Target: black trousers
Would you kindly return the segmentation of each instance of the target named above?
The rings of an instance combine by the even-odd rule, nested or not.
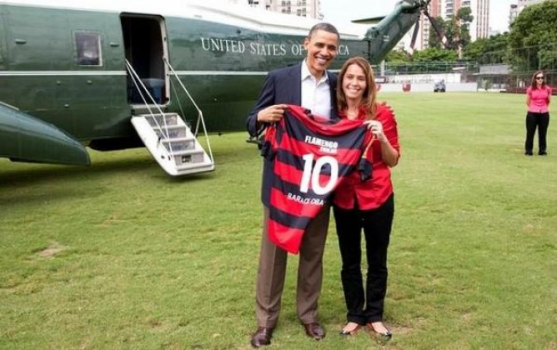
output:
[[[387,253],[394,214],[394,194],[380,207],[374,210],[360,210],[356,208],[349,210],[341,209],[337,207],[333,208],[342,260],[341,277],[347,310],[347,322],[354,322],[362,325],[371,322],[381,321],[383,316],[384,303],[387,287],[388,270],[387,265]],[[362,228],[365,236],[366,252],[368,266],[366,288],[367,294],[364,290],[361,268],[361,234]]]
[[[528,153],[532,153],[534,140],[534,136],[537,128],[538,128],[539,153],[544,153],[547,149],[546,137],[550,118],[548,112],[544,113],[540,113],[528,112],[526,118],[526,132],[525,151]]]

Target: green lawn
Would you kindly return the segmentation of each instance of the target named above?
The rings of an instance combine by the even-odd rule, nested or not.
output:
[[[232,133],[211,137],[218,169],[213,173],[176,179],[166,175],[143,149],[109,153],[91,152],[93,166],[85,168],[13,163],[0,159],[0,349],[249,349],[250,334],[255,330],[254,287],[263,212],[259,201],[261,159],[253,145],[245,143],[246,133]],[[331,225],[325,256],[325,275],[319,315],[329,334],[319,343],[306,337],[296,317],[294,298],[297,257],[291,256],[280,321],[270,349],[557,349],[557,125],[549,125],[549,157],[523,156],[525,96],[498,94],[381,94],[397,112],[402,149],[401,163],[393,171],[396,195],[396,216],[389,258],[390,274],[386,306],[386,322],[394,331],[394,339],[384,348],[363,331],[351,339],[342,339],[336,334],[345,320],[336,233]]]

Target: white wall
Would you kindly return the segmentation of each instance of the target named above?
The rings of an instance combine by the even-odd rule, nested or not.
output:
[[[412,83],[434,83],[443,80],[447,83],[461,83],[461,73],[446,73],[444,74],[410,74],[406,75],[402,74],[394,75],[388,75],[388,81],[391,83],[402,83],[408,81]]]
[[[447,83],[446,86],[446,90],[448,93],[453,92],[477,92],[477,83]],[[411,84],[411,88],[409,93],[416,92],[433,92],[434,87],[434,83],[418,83],[414,84]],[[393,83],[389,83],[385,84],[381,84],[380,92],[403,92],[403,84]]]

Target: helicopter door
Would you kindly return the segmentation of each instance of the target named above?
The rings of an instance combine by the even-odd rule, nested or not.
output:
[[[121,19],[126,57],[157,104],[163,105],[169,102],[169,82],[163,58],[167,54],[165,22],[163,18],[159,16],[154,16],[127,14],[122,14]],[[134,85],[130,77],[128,80],[128,100],[131,105],[144,103],[138,90]],[[146,97],[148,104],[154,103],[147,97]]]

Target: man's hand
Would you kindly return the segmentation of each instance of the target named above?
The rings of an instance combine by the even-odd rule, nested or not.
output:
[[[257,122],[271,123],[278,122],[283,118],[285,111],[289,106],[285,104],[281,104],[279,105],[273,105],[259,111],[257,115]]]

